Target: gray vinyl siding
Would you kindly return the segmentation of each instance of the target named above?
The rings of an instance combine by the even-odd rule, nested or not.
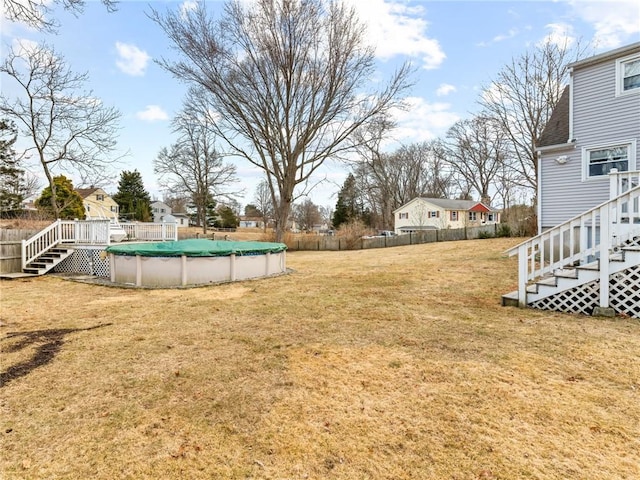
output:
[[[541,192],[540,199],[541,225],[543,229],[553,227],[606,201],[609,197],[609,179],[605,176],[597,178],[583,179],[583,168],[582,149],[604,144],[626,143],[634,139],[640,138],[640,94],[631,94],[615,97],[616,85],[615,58],[603,62],[576,69],[573,74],[573,136],[576,140],[574,148],[545,152],[541,157]],[[570,158],[563,166],[554,160],[561,155],[566,155]],[[640,161],[636,159],[635,168],[630,157],[630,169],[640,170]]]

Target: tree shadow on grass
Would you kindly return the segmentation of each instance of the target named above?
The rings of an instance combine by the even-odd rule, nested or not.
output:
[[[42,330],[27,332],[9,332],[3,340],[8,340],[22,337],[15,343],[6,347],[2,348],[1,352],[6,353],[12,353],[17,352],[27,347],[39,343],[43,343],[36,348],[32,357],[27,360],[11,366],[4,371],[0,373],[0,388],[4,387],[12,380],[25,376],[35,369],[43,365],[50,363],[61,348],[64,343],[64,336],[72,333],[91,330],[102,327],[112,325],[112,323],[106,323],[87,328],[67,329],[56,329]]]

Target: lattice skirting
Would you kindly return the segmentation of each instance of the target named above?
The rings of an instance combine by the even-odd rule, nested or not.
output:
[[[610,305],[617,313],[640,319],[640,264],[611,275],[609,284],[610,292]],[[571,290],[553,295],[529,305],[534,308],[571,313],[581,313],[587,315],[591,315],[595,307],[599,305],[599,282],[594,281]]]
[[[103,254],[104,259],[101,258],[101,252],[104,252],[104,248],[92,246],[93,247],[74,247],[74,252],[54,268],[54,271],[60,273],[79,273],[96,276],[110,278],[109,258]]]

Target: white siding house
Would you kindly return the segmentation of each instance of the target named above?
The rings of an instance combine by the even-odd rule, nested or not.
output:
[[[417,197],[394,211],[394,230],[396,234],[407,233],[424,230],[435,230],[453,228],[460,228],[499,223],[499,212],[479,202],[468,200],[458,200]]]
[[[153,223],[162,223],[165,218],[166,217],[172,214],[172,209],[168,205],[163,202],[159,201],[155,201],[151,203],[152,214],[153,216]]]
[[[553,113],[537,145],[539,156],[538,217],[540,231],[553,227],[609,199],[610,190],[608,174],[614,167],[619,171],[634,171],[640,168],[638,157],[638,140],[640,136],[640,42],[571,64],[570,83]]]
[[[640,42],[570,64],[570,81],[538,141],[538,204],[539,234],[510,249],[509,254],[518,256],[518,290],[503,296],[503,303],[558,311],[611,316],[619,314],[640,319],[640,160],[638,156],[638,142],[640,138]]]

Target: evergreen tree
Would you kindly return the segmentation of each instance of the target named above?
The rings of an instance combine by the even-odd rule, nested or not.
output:
[[[333,226],[336,230],[342,225],[354,220],[365,220],[364,210],[354,175],[350,173],[346,179],[339,193],[333,217]]]
[[[13,217],[20,213],[22,208],[21,206],[26,194],[26,188],[24,175],[24,171],[19,166],[13,146],[17,138],[17,128],[13,122],[4,119],[0,119],[0,217]]]
[[[226,206],[222,206],[218,211],[220,219],[220,224],[222,228],[236,228],[239,224],[239,220],[232,208]]]
[[[150,204],[151,204],[150,196],[144,186],[141,175],[137,170],[132,171],[123,171],[119,181],[118,192],[112,197],[119,204],[120,215],[124,217],[128,220],[134,220],[146,222],[151,221],[152,215]]]
[[[58,214],[60,219],[85,219],[85,214],[83,200],[79,193],[75,191],[71,180],[63,175],[60,175],[53,178],[54,185],[56,192],[56,203]],[[51,187],[47,186],[42,192],[40,196],[35,202],[36,208],[51,218],[55,218],[56,213],[51,203],[52,194]]]

